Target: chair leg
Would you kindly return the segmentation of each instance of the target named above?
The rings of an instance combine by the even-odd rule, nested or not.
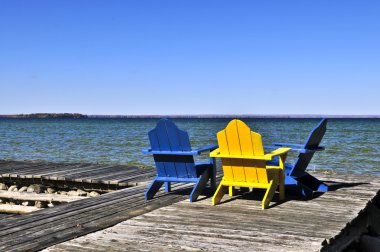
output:
[[[200,176],[200,178],[194,187],[190,195],[190,202],[195,202],[198,197],[200,194],[204,189],[205,188],[209,178],[209,174],[208,170],[204,170],[206,171]]]
[[[169,182],[165,182],[165,192],[171,192],[171,183]]]
[[[212,198],[212,205],[215,205],[220,203],[220,202],[223,197],[223,196],[226,192],[227,187],[226,185],[225,187],[221,181],[220,183]]]
[[[159,190],[164,183],[164,182],[157,181],[154,179],[152,183],[149,187],[148,189],[145,193],[145,199],[146,201],[152,199],[154,196]]]
[[[302,176],[298,177],[286,177],[286,180],[287,184],[297,186],[302,196],[308,199],[312,198],[313,194],[314,191],[321,192],[327,192],[328,190],[328,186],[313,176],[307,173]]]
[[[302,197],[307,200],[312,198],[313,196],[313,190],[308,187],[303,185],[299,185],[301,192]]]
[[[211,189],[214,190],[216,189],[216,163],[215,158],[210,158],[211,163],[212,167],[210,170],[210,179]]]
[[[321,182],[321,183],[318,187],[317,191],[320,192],[327,192],[328,190],[328,185],[325,184]]]
[[[279,194],[280,201],[284,201],[285,199],[285,175],[283,171],[281,169],[279,172],[279,192],[280,196]]]
[[[231,196],[231,197],[235,195],[235,190],[234,186],[229,186],[229,196]]]
[[[273,197],[275,192],[278,185],[278,182],[276,180],[272,180],[269,184],[263,199],[262,202],[262,209],[266,209],[271,201]]]

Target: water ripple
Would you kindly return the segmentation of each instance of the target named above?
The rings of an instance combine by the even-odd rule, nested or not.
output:
[[[20,120],[14,119],[0,119],[0,159],[23,160],[44,160],[58,162],[76,162],[123,164],[146,166],[153,166],[152,158],[148,155],[142,155],[141,149],[149,147],[147,132],[155,126],[157,119],[27,119]],[[317,153],[310,164],[310,169],[331,169],[339,171],[380,175],[379,163],[380,159],[380,120],[348,119],[330,119],[328,125],[328,129],[322,143],[326,147],[325,151]],[[262,134],[264,144],[269,145],[273,142],[281,142],[304,143],[311,129],[319,122],[315,119],[246,119],[245,121],[253,130]],[[193,148],[216,143],[216,133],[225,127],[230,119],[175,119],[176,124],[189,133]],[[291,153],[288,159],[290,163],[297,158],[296,153]],[[207,155],[200,158],[207,159]]]

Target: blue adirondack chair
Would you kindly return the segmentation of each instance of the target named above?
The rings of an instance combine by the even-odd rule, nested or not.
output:
[[[217,145],[212,145],[194,150],[191,149],[188,133],[179,129],[170,119],[160,119],[156,127],[148,133],[151,146],[150,149],[143,150],[143,154],[152,154],[156,165],[157,175],[149,187],[145,194],[145,200],[151,200],[165,182],[165,191],[167,192],[171,191],[171,182],[196,183],[190,195],[190,202],[196,201],[197,198],[204,189],[209,179],[211,180],[211,186],[214,190],[216,186],[215,175],[215,160],[213,159],[206,163],[194,163],[194,155],[198,155],[203,152],[213,150],[217,148]]]
[[[285,168],[286,170],[285,184],[288,189],[295,189],[302,194],[305,198],[311,198],[314,191],[320,192],[324,192],[328,191],[328,186],[313,176],[306,172],[306,169],[310,162],[315,152],[318,151],[324,150],[325,148],[319,145],[326,131],[327,119],[322,119],[316,127],[310,133],[308,138],[304,144],[278,143],[272,143],[276,146],[287,147],[291,147],[293,151],[298,151],[299,155],[294,164],[286,164]]]

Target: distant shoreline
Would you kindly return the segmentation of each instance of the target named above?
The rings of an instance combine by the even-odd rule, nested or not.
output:
[[[249,118],[288,119],[307,119],[320,118],[343,119],[380,119],[380,115],[325,115],[305,114],[281,115],[272,114],[274,115],[251,114],[235,114],[237,115],[227,114],[222,115],[216,114],[188,115],[88,115],[77,113],[35,113],[31,114],[20,114],[0,115],[0,120],[1,118],[8,119],[25,119],[32,118],[41,119],[54,118],[81,119],[85,118],[104,119],[124,119],[153,119],[167,117],[165,118],[194,119],[210,119]]]

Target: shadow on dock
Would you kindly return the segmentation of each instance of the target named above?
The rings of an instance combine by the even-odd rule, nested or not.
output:
[[[235,189],[233,197],[223,199],[220,204],[224,204],[237,199],[244,200],[261,202],[265,194],[265,189],[254,189],[250,191],[243,190],[239,189]],[[302,197],[299,193],[287,191],[285,201],[280,201],[278,192],[276,192],[272,200],[272,204],[267,208],[269,209],[290,201],[310,201],[320,197],[326,193],[322,192],[314,192],[312,197],[308,198]],[[363,185],[368,185],[368,182],[340,182],[327,180],[329,181],[322,181],[330,186],[328,191],[334,191],[339,190],[345,188],[350,188]],[[214,191],[209,187],[207,187],[200,198],[197,200],[200,201],[207,200],[212,198]],[[171,193],[178,195],[187,196],[191,193],[192,187],[188,188],[184,188]]]
[[[350,188],[362,185],[369,184],[368,182],[358,182],[350,183],[344,182],[328,181],[324,181],[325,184],[326,182],[329,186],[328,192],[329,191],[335,191],[344,188]]]

